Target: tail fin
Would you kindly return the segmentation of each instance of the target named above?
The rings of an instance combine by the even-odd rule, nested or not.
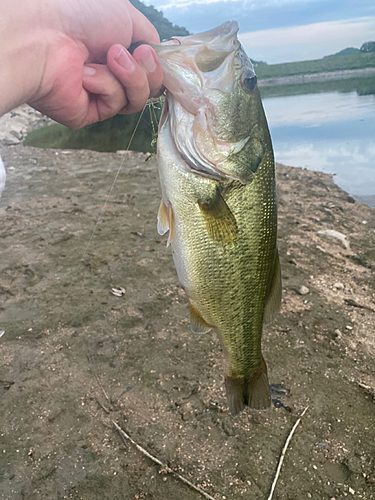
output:
[[[266,363],[265,363],[263,356],[260,362],[256,369],[244,377],[239,378],[231,377],[225,377],[226,392],[229,409],[233,417],[236,416],[242,412],[246,405],[251,409],[258,410],[267,410],[270,406],[271,402]]]

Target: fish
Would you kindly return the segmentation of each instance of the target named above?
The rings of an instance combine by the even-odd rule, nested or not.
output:
[[[167,244],[171,249],[179,281],[187,296],[191,330],[197,334],[207,333],[213,329],[217,331],[225,354],[225,383],[228,407],[233,417],[239,415],[246,406],[255,410],[266,410],[271,403],[267,367],[261,351],[262,324],[268,324],[281,306],[281,275],[277,243],[277,215],[275,165],[271,138],[261,100],[254,68],[237,37],[239,26],[236,21],[228,21],[220,26],[202,33],[175,38],[154,48],[163,69],[166,98],[159,125],[157,147],[158,165],[162,197],[158,214],[157,230],[161,236],[169,232]]]

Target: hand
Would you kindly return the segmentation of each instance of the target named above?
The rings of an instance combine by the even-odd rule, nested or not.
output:
[[[154,51],[149,45],[140,45],[132,55],[125,49],[132,43],[141,41],[158,44],[159,40],[156,30],[149,21],[126,0],[46,0],[38,0],[37,7],[30,0],[22,1],[23,7],[30,8],[30,16],[23,14],[24,30],[39,41],[33,45],[38,52],[38,58],[31,57],[35,64],[28,73],[23,72],[24,80],[29,76],[26,100],[30,105],[57,121],[72,128],[80,128],[88,124],[108,118],[118,113],[128,114],[141,110],[149,97],[157,95],[162,83],[162,70]],[[17,21],[18,16],[14,15],[13,23]]]

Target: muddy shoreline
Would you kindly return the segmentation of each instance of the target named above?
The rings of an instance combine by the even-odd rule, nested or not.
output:
[[[91,151],[45,150],[1,143],[1,153],[8,172],[7,186],[0,200],[0,331],[0,360],[0,498],[5,500],[74,499],[197,499],[203,497],[153,463],[131,445],[124,443],[112,423],[117,421],[142,447],[217,499],[267,499],[283,444],[301,411],[309,405],[286,456],[274,498],[280,500],[360,498],[366,500],[375,499],[375,373],[374,369],[375,285],[375,210],[351,199],[326,174],[278,165],[279,245],[283,278],[283,306],[274,323],[264,329],[263,348],[273,389],[273,408],[266,413],[245,412],[234,420],[228,413],[223,385],[223,352],[215,334],[195,335],[189,332],[185,296],[180,289],[166,240],[156,233],[156,217],[160,196],[155,158],[146,163],[143,153],[98,153]],[[317,231],[332,229],[345,234],[349,249],[316,235]],[[111,292],[122,286],[126,292],[119,297]]]

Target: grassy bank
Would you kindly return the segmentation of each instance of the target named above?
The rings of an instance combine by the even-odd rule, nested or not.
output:
[[[262,79],[278,77],[278,78],[287,76],[325,72],[356,69],[360,69],[370,67],[375,67],[375,52],[370,53],[357,53],[344,56],[335,56],[314,60],[269,65],[265,63],[259,63],[256,68],[256,72],[259,79]]]

